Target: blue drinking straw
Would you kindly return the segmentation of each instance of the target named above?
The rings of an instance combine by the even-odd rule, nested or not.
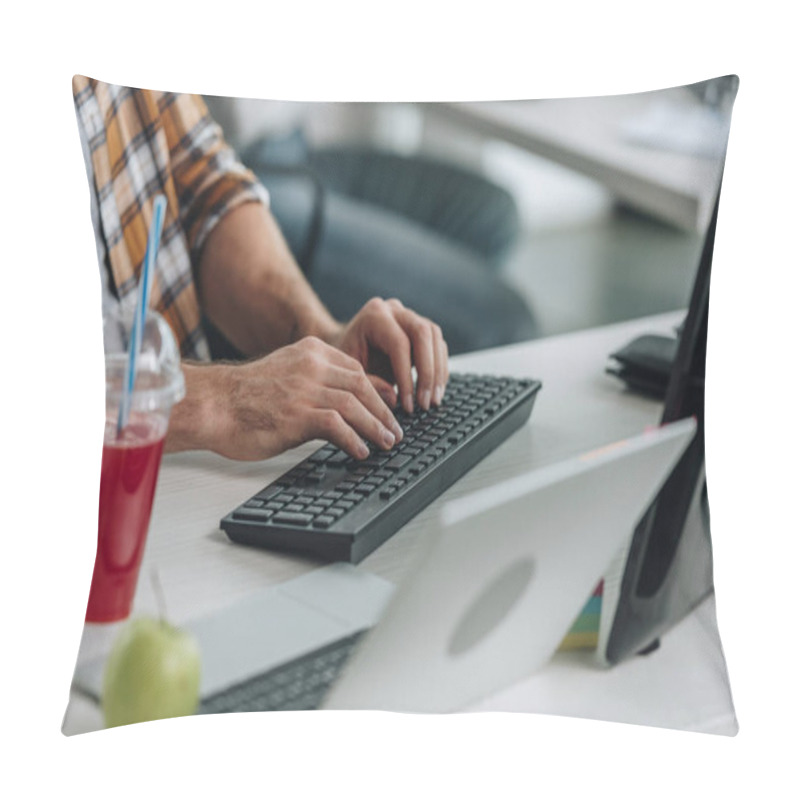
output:
[[[142,335],[148,304],[153,271],[161,236],[164,214],[166,207],[166,198],[162,195],[157,195],[154,202],[153,216],[151,221],[142,272],[140,276],[137,304],[133,320],[127,362],[127,368],[124,387],[119,409],[117,425],[117,439],[120,436],[128,421],[135,379],[138,355],[141,348]]]

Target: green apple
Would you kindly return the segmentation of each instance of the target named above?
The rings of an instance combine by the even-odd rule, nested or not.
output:
[[[111,727],[145,721],[193,714],[198,706],[200,678],[200,653],[193,637],[163,620],[150,618],[138,618],[127,624],[116,639],[105,667],[102,697],[102,706],[106,726]]]

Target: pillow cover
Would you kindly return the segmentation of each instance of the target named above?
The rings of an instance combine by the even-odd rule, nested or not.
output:
[[[232,509],[311,455],[320,443],[257,453],[233,442],[195,450],[202,421],[203,361],[222,361],[229,371],[251,369],[252,359],[293,340],[311,314],[343,320],[355,318],[374,297],[400,299],[399,320],[410,311],[439,325],[455,370],[542,379],[543,391],[527,426],[458,483],[452,492],[470,492],[638,432],[662,419],[663,396],[635,395],[603,370],[606,357],[640,335],[658,333],[673,342],[687,306],[698,330],[705,323],[697,276],[710,270],[714,220],[736,79],[726,78],[639,95],[523,102],[415,104],[293,104],[147,92],[75,76],[73,92],[87,171],[104,304],[108,419],[101,480],[98,553],[64,733],[196,712],[220,710],[207,697],[228,666],[229,653],[206,649],[219,633],[257,639],[238,672],[256,675],[275,663],[277,642],[286,642],[295,678],[284,672],[266,687],[242,689],[236,709],[297,708],[320,692],[345,652],[325,650],[312,665],[296,662],[326,630],[351,634],[375,625],[387,599],[437,526],[433,509],[422,513],[353,570],[332,568],[294,554],[237,546],[219,532],[219,521]],[[709,533],[703,469],[684,482],[686,518],[630,535],[617,560],[589,586],[557,652],[541,671],[470,705],[469,709],[532,711],[732,734],[738,730],[716,624],[709,549],[683,553],[706,539],[685,533],[692,524]],[[141,372],[150,382],[133,387],[130,430],[120,424],[124,376],[113,383],[110,356],[126,366],[148,258],[153,270],[149,318],[141,317]],[[154,422],[154,394],[178,359],[185,362],[186,398],[170,420],[171,448],[191,451],[161,456],[168,423]],[[257,303],[246,273],[267,264],[272,297],[263,314],[284,338],[261,339],[240,323]],[[650,616],[620,657],[608,652],[632,604]],[[659,565],[660,579],[645,592],[628,572],[642,563]],[[310,484],[293,514],[336,505]],[[687,322],[680,337],[704,355],[705,341]],[[163,226],[157,231],[154,198],[164,196]],[[412,359],[423,343],[406,338]],[[232,394],[217,382],[215,400]],[[386,366],[364,359],[368,372]],[[123,345],[111,348],[113,328]]]

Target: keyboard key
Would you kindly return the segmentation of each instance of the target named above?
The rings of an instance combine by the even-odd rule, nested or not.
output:
[[[281,492],[281,488],[275,485],[272,485],[267,487],[257,494],[256,497],[264,500],[268,500]]]
[[[385,464],[385,470],[398,470],[412,461],[411,456],[405,455],[397,455]]]
[[[313,525],[316,528],[326,528],[335,522],[335,518],[330,515],[321,515],[314,520]]]
[[[313,520],[313,515],[305,513],[292,513],[284,511],[276,512],[272,519],[273,522],[277,524],[283,524],[304,526]]]
[[[386,463],[391,458],[388,454],[382,453],[377,453],[360,462],[361,465],[368,468],[372,468],[379,467]],[[368,469],[368,473],[372,471],[372,469]]]
[[[233,515],[234,519],[245,521],[266,522],[275,513],[271,510],[267,509],[250,509],[246,510],[236,510]]]

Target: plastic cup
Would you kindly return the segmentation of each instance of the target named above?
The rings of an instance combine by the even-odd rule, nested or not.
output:
[[[100,485],[97,550],[86,615],[86,622],[114,622],[127,618],[130,614],[147,535],[163,447],[172,406],[184,396],[185,390],[178,348],[168,324],[156,312],[148,311],[143,333],[128,423],[119,436],[116,429],[127,364],[127,355],[133,312],[114,311],[104,319],[104,334],[106,389],[106,410]]]

